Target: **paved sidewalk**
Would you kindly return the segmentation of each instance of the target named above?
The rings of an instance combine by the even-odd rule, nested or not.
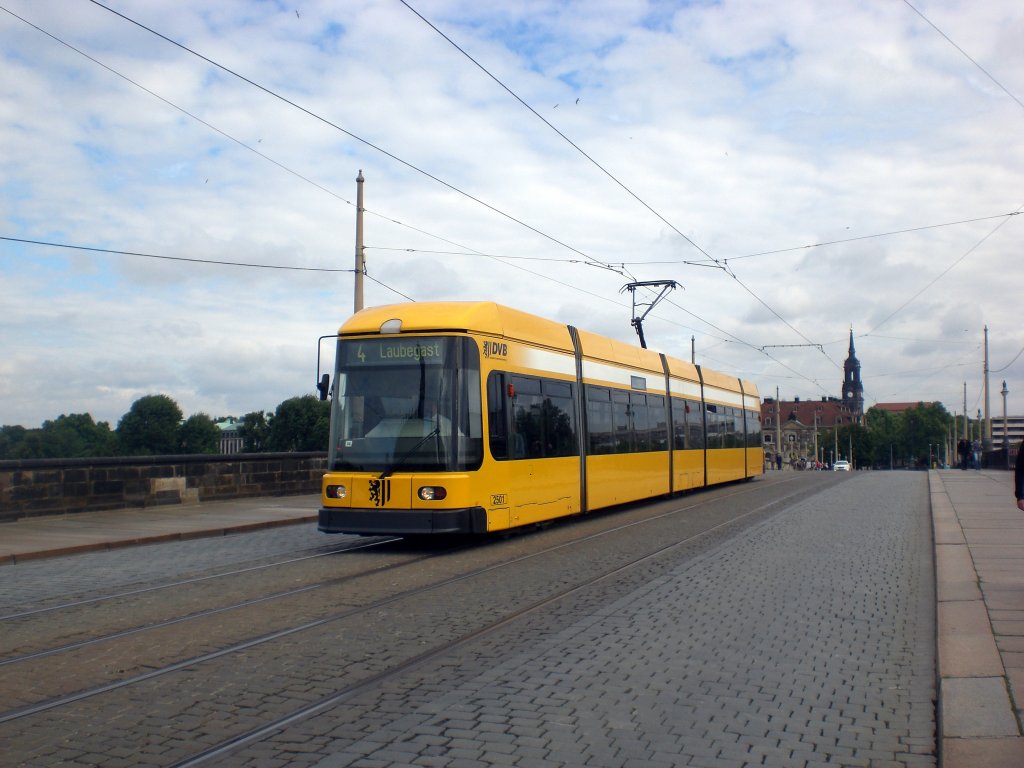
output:
[[[946,470],[930,472],[930,489],[935,536],[938,615],[938,673],[940,681],[941,752],[943,768],[1017,768],[1024,765],[1024,735],[1021,730],[1024,701],[1024,517],[1013,501],[1011,472]]]
[[[265,497],[198,504],[125,509],[67,515],[26,518],[14,522],[0,523],[0,566],[36,559],[143,544],[222,535],[289,524],[316,522],[320,495],[302,495],[281,497]]]

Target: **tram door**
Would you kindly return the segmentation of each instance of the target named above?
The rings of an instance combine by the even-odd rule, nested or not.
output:
[[[580,511],[580,466],[578,435],[573,398],[575,383],[555,379],[497,372],[491,372],[488,381],[489,439],[496,477],[502,477],[507,488],[508,524],[513,527],[560,517]]]

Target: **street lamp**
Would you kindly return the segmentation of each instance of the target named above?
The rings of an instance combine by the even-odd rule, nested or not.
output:
[[[1007,416],[1007,403],[1008,389],[1005,379],[1002,383],[1002,388],[1001,392],[1003,403],[1003,450],[1006,458],[1005,462],[1007,471],[1010,469],[1010,449],[1008,437]]]

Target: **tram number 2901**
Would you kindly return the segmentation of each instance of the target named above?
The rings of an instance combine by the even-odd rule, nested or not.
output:
[[[507,498],[506,494],[491,494],[491,506],[503,506],[507,505]]]

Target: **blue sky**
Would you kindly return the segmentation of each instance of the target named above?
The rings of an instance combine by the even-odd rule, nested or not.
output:
[[[268,93],[86,0],[2,0],[0,14],[0,237],[0,388],[0,423],[34,426],[61,414],[87,412],[114,425],[140,395],[167,393],[189,414],[242,415],[315,390],[316,337],[332,332],[352,312],[355,174],[366,176],[367,305],[430,299],[487,299],[634,342],[627,281],[673,279],[681,285],[644,323],[649,346],[686,359],[694,336],[698,362],[755,380],[765,395],[808,398],[838,395],[850,327],[854,330],[869,402],[940,400],[952,411],[982,409],[982,328],[989,325],[993,416],[1001,416],[1001,382],[1008,380],[1010,413],[1024,413],[1021,241],[1024,162],[1024,6],[1017,2],[716,2],[408,2],[536,112],[532,113],[399,0],[284,3],[186,0],[104,4],[273,92]],[[13,240],[32,240],[208,262],[242,262],[293,269],[265,269],[30,245]]]

